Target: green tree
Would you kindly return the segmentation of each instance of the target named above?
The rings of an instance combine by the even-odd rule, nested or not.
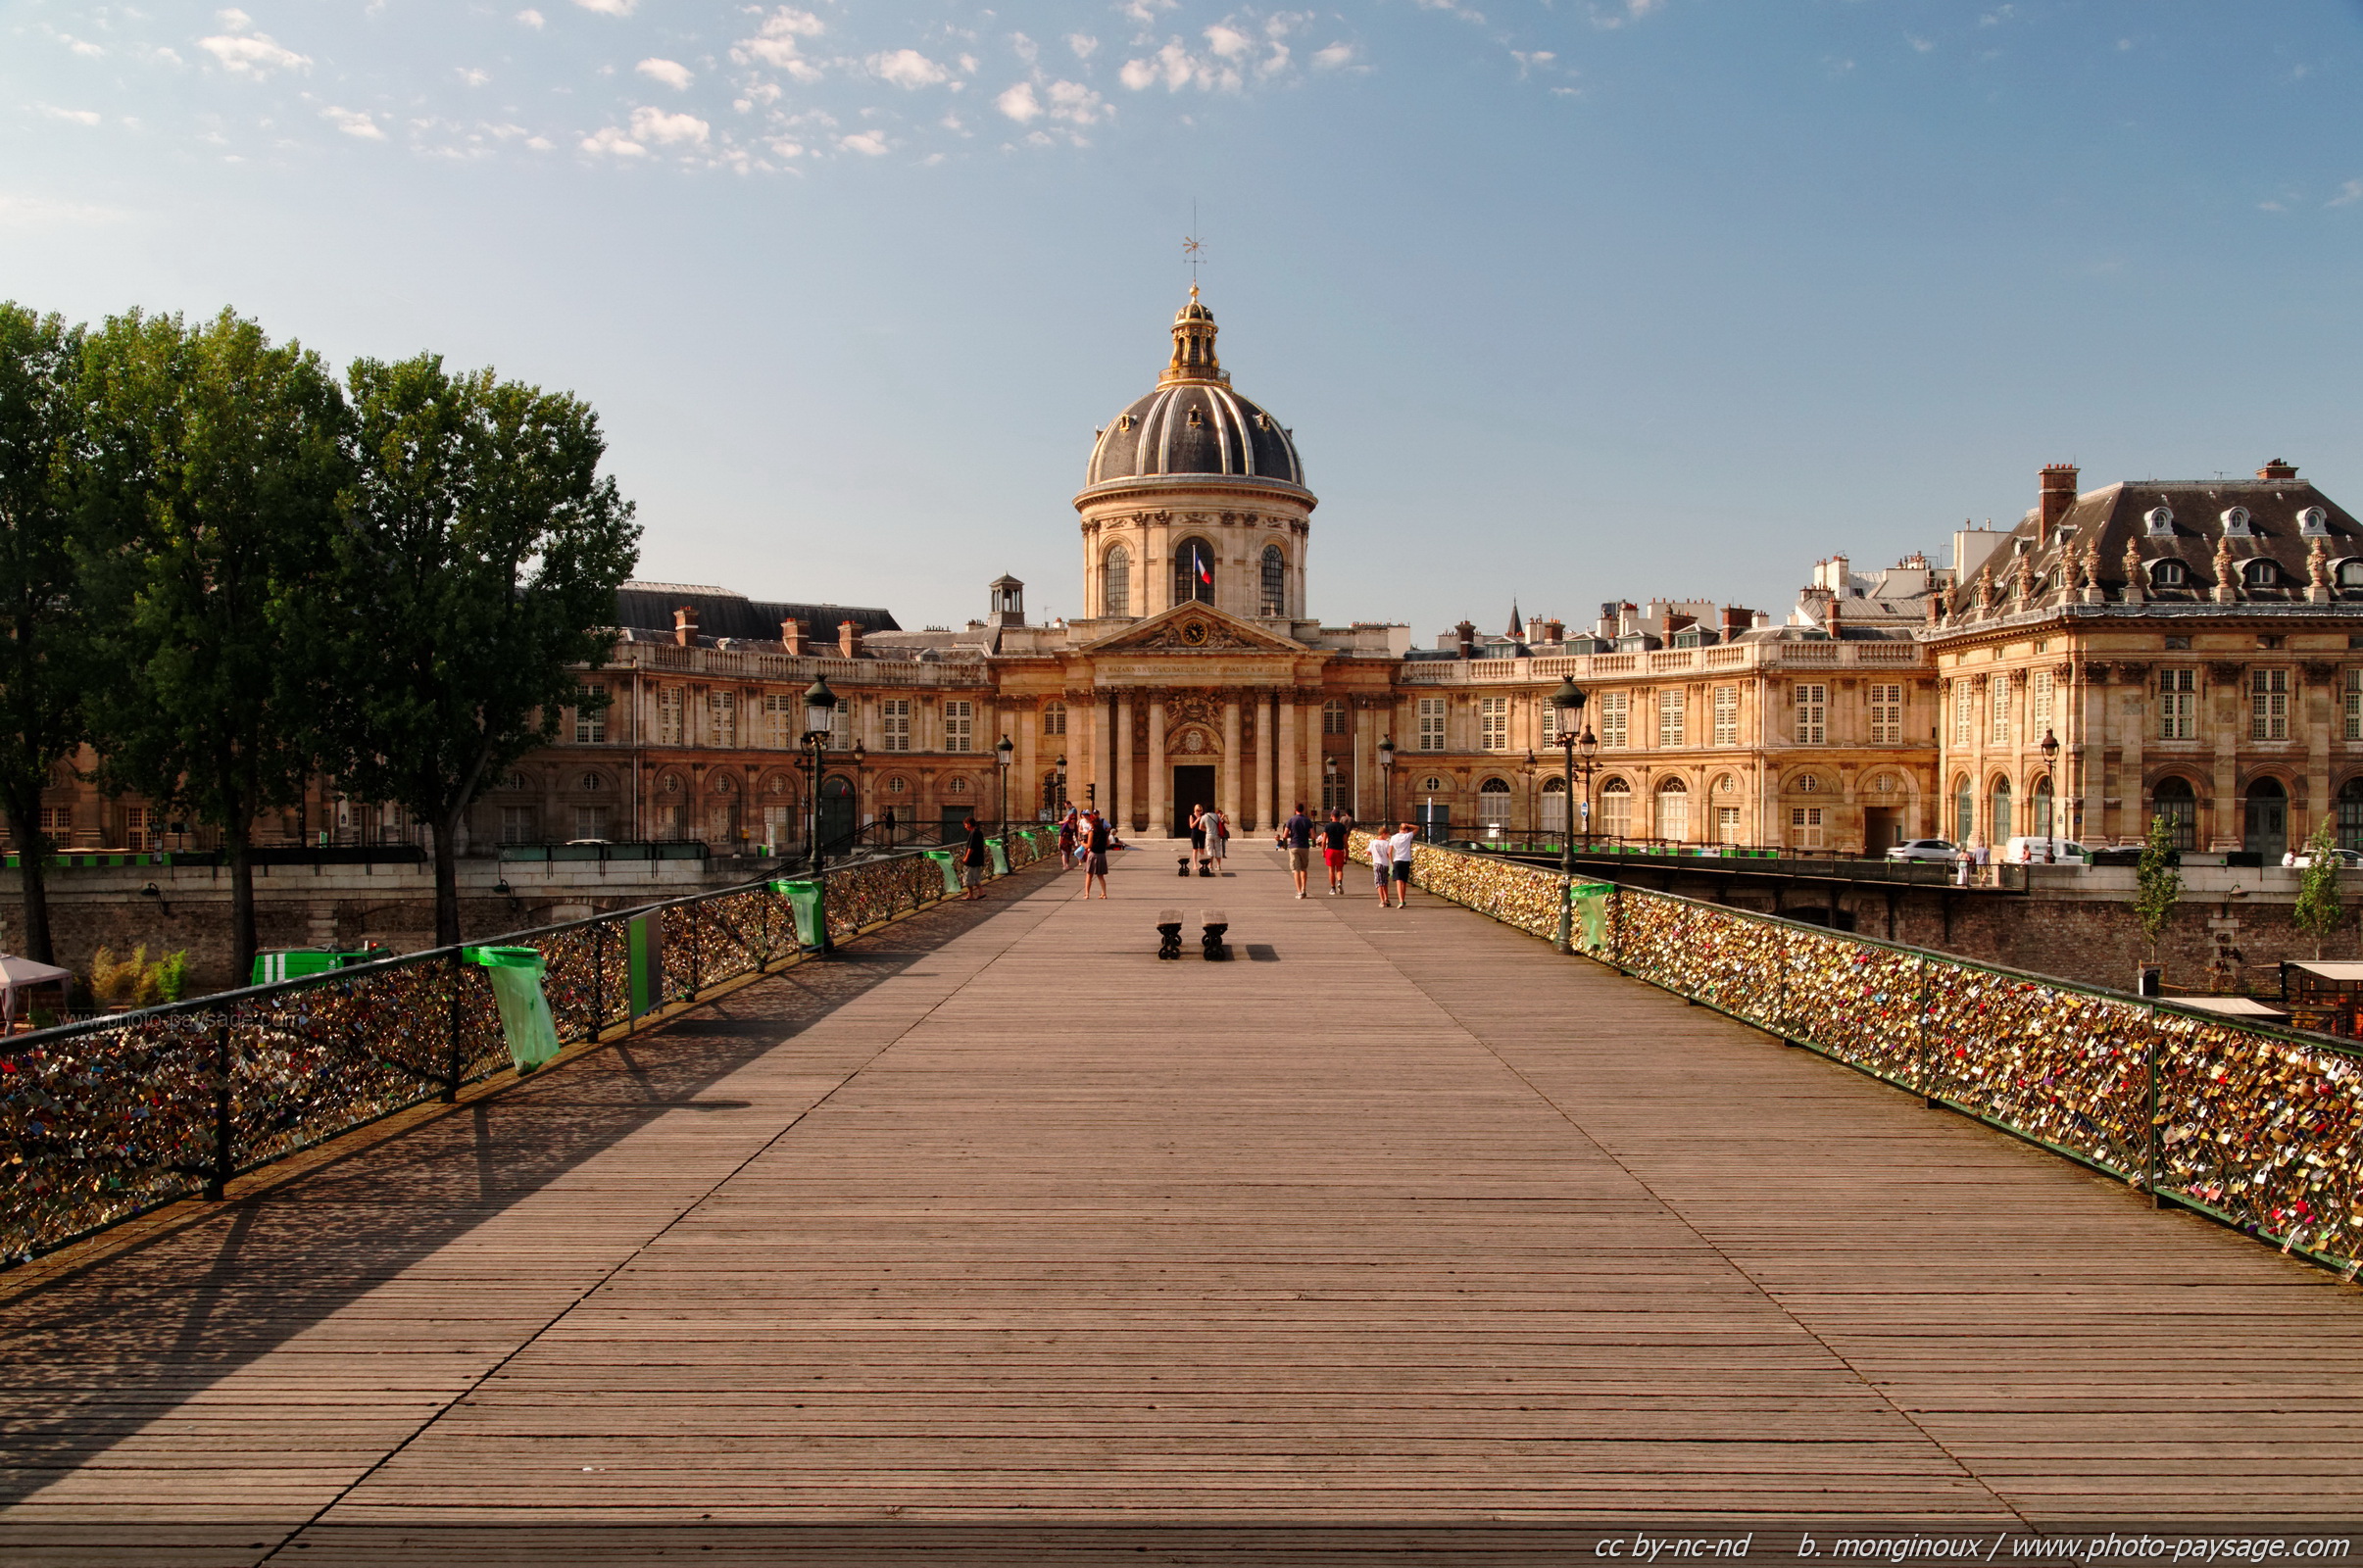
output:
[[[0,302],[0,801],[20,861],[25,954],[41,962],[53,962],[53,943],[46,901],[46,858],[50,845],[40,826],[40,798],[54,768],[84,739],[81,598],[65,479],[78,421],[76,400],[82,330],[10,302]]]
[[[433,355],[392,363],[357,361],[347,373],[356,415],[357,477],[347,497],[338,556],[341,656],[332,766],[348,794],[396,803],[433,830],[437,943],[461,941],[455,855],[471,805],[518,757],[555,739],[562,710],[579,701],[578,666],[598,664],[611,650],[615,592],[636,564],[639,531],[613,479],[597,472],[606,449],[593,410],[573,397],[498,379],[489,368],[455,375]]]
[[[2314,940],[2314,958],[2321,959],[2323,940],[2338,928],[2344,915],[2337,885],[2338,863],[2336,836],[2333,823],[2326,817],[2317,827],[2304,848],[2308,865],[2301,871],[2299,893],[2291,911],[2291,925]]]
[[[2162,813],[2152,818],[2137,868],[2138,889],[2133,910],[2153,961],[2157,958],[2158,945],[2169,924],[2183,889],[2178,869],[2179,856],[2175,821]]]
[[[225,311],[202,326],[137,313],[110,320],[90,337],[85,356],[85,451],[77,480],[93,623],[93,650],[108,678],[91,686],[88,703],[102,784],[219,828],[231,874],[233,950],[241,977],[257,949],[250,850],[259,814],[297,802],[316,764],[324,680],[319,633],[340,492],[346,484],[346,406],[332,372],[295,342],[274,346],[257,323]]]

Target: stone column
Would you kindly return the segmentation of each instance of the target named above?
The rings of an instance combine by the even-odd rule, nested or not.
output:
[[[1324,709],[1320,694],[1316,692],[1312,700],[1302,708],[1304,721],[1306,793],[1308,804],[1317,819],[1320,814],[1320,793],[1324,784],[1322,727]]]
[[[1255,699],[1257,710],[1257,722],[1255,792],[1247,827],[1269,830],[1273,824],[1270,806],[1274,782],[1274,747],[1276,736],[1272,719],[1273,702],[1259,693]]]
[[[1129,693],[1116,697],[1110,766],[1111,785],[1108,792],[1110,816],[1120,832],[1133,830],[1131,811],[1133,701]]]
[[[1240,799],[1241,773],[1242,719],[1240,703],[1235,696],[1223,701],[1222,739],[1223,754],[1218,767],[1217,805],[1237,829],[1247,825]]]
[[[1273,739],[1274,772],[1271,820],[1276,824],[1286,819],[1295,799],[1300,734],[1292,692],[1284,688],[1272,696],[1270,726]]]
[[[1147,835],[1155,837],[1168,836],[1172,830],[1170,800],[1170,776],[1167,769],[1166,749],[1167,707],[1162,691],[1148,693],[1148,775],[1146,797],[1148,804]]]
[[[1376,710],[1358,705],[1352,708],[1354,771],[1352,777],[1351,812],[1357,822],[1374,821],[1382,807],[1378,780]]]
[[[1106,727],[1098,722],[1099,705],[1094,692],[1086,690],[1068,692],[1069,749],[1068,795],[1080,809],[1085,803],[1099,804],[1093,788],[1099,777],[1097,761],[1100,732]]]
[[[1017,776],[1010,779],[1012,819],[1030,823],[1038,819],[1042,808],[1039,756],[1040,713],[1038,701],[1021,706],[1009,716],[1014,727],[1010,733],[1016,747],[1014,769]]]

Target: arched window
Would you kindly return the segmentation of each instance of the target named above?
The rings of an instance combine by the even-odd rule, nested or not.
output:
[[[1044,705],[1041,711],[1041,733],[1046,736],[1064,736],[1067,732],[1067,712],[1065,703],[1052,700]]]
[[[1484,779],[1479,788],[1477,813],[1480,826],[1492,830],[1499,830],[1508,827],[1511,814],[1512,793],[1507,781],[1496,777]]]
[[[1281,548],[1275,544],[1266,546],[1261,555],[1260,573],[1260,615],[1274,617],[1286,615],[1286,558]]]
[[[1990,809],[1991,843],[1997,850],[2014,834],[2012,801],[2010,784],[2006,778],[1997,777],[1993,784],[1990,796]]]
[[[1656,794],[1656,837],[1673,842],[1686,841],[1690,835],[1690,815],[1687,785],[1680,778],[1667,778],[1659,784]]]
[[[2339,848],[2363,850],[2363,775],[2349,780],[2339,790],[2336,801],[2337,818],[2337,841]]]
[[[2266,856],[2268,864],[2275,862],[2288,850],[2288,794],[2282,783],[2270,777],[2261,777],[2249,783],[2244,803],[2242,849]]]
[[[955,775],[949,780],[946,786],[947,793],[957,796],[964,796],[969,790],[969,781],[964,777]]]
[[[1632,793],[1629,783],[1621,777],[1609,779],[1602,784],[1600,794],[1600,832],[1611,837],[1622,837],[1630,834],[1632,822]]]
[[[1173,560],[1173,597],[1176,604],[1195,602],[1210,604],[1214,602],[1213,584],[1215,564],[1215,555],[1210,545],[1203,538],[1189,537],[1175,545]]]
[[[2152,817],[2165,817],[2171,823],[2175,848],[2193,851],[2196,846],[2196,817],[2197,802],[2194,789],[2188,780],[2175,776],[2168,776],[2157,781],[2152,793]]]
[[[2243,569],[2243,579],[2246,586],[2253,588],[2269,588],[2279,585],[2280,573],[2275,562],[2261,559],[2248,562]]]
[[[1110,547],[1104,558],[1102,614],[1119,616],[1131,615],[1130,575],[1130,554],[1127,546],[1118,543]]]
[[[2151,564],[2148,573],[2152,587],[2182,587],[2188,582],[2187,569],[2180,561],[2162,560]]]
[[[1567,827],[1567,792],[1564,778],[1550,778],[1542,784],[1540,826],[1545,833],[1564,833]],[[2363,799],[2359,799],[2359,808],[2363,808]],[[2358,816],[2359,823],[2363,823],[2363,815]]]
[[[1956,846],[1967,846],[1974,835],[1974,800],[1969,780],[1964,776],[1957,779],[1953,794],[1953,841]]]
[[[2046,776],[2038,780],[2031,795],[2029,822],[2030,833],[2038,836],[2050,837],[2058,833],[2054,823],[2054,797],[2052,781]]]
[[[2338,568],[2337,577],[2338,584],[2342,587],[2363,587],[2363,560],[2342,562]]]

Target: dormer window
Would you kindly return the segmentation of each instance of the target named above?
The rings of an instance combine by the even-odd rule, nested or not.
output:
[[[2298,514],[2301,537],[2316,538],[2329,536],[2329,517],[2326,510],[2320,507],[2308,507]]]
[[[2220,515],[2225,535],[2229,537],[2251,537],[2250,514],[2245,508],[2235,506],[2224,511]]]
[[[2170,509],[2161,506],[2145,512],[2143,517],[2148,537],[2172,537],[2174,516]]]
[[[2363,588],[2363,560],[2350,560],[2339,564],[2337,569],[2337,581],[2338,586],[2346,588]]]
[[[2154,563],[2149,566],[2149,578],[2153,587],[2182,587],[2188,583],[2188,573],[2184,564],[2178,561],[2167,560]]]
[[[1128,431],[1134,427],[1135,420],[1133,416],[1129,415],[1120,416],[1117,425],[1119,430]]]
[[[2252,588],[2270,588],[2279,586],[2282,577],[2276,564],[2268,560],[2256,560],[2248,563],[2243,569],[2242,576],[2245,586]]]
[[[1257,414],[1256,418],[1256,425],[1258,429],[1268,431],[1271,427],[1271,422],[1267,414]]]
[[[1204,422],[1202,412],[1197,408],[1193,407],[1188,412],[1187,424],[1192,427],[1202,426]]]

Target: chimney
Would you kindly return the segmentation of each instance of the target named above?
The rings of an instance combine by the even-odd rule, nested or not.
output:
[[[2257,470],[2256,476],[2262,482],[2281,482],[2295,481],[2298,469],[2282,459],[2276,458]]]
[[[1455,624],[1454,630],[1457,647],[1457,657],[1463,661],[1473,659],[1475,650],[1476,629],[1473,622],[1465,619]]]
[[[838,645],[840,657],[849,660],[858,658],[859,629],[856,622],[849,620],[840,622]]]
[[[2037,546],[2039,550],[2047,546],[2052,532],[2075,503],[2077,496],[2078,469],[2074,465],[2052,464],[2042,468],[2038,517]]]
[[[804,630],[801,621],[793,617],[787,617],[780,622],[781,640],[785,654],[792,657],[802,657],[806,652]]]
[[[1525,623],[1524,640],[1530,647],[1546,641],[1545,634],[1546,622],[1539,616],[1528,616]]]
[[[674,613],[674,641],[678,646],[687,647],[696,646],[699,634],[699,615],[694,606],[685,605],[677,608]]]
[[[1728,642],[1748,630],[1752,623],[1753,612],[1743,607],[1728,605],[1721,608],[1719,614],[1720,626],[1720,640]]]
[[[1544,643],[1551,645],[1562,645],[1566,640],[1565,624],[1557,619],[1552,618],[1542,621],[1542,635]]]

